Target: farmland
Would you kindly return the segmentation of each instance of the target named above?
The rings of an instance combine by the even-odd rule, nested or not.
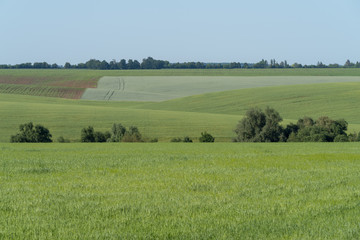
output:
[[[229,143],[234,136],[234,127],[249,108],[270,106],[279,111],[286,124],[304,116],[318,117],[326,115],[334,119],[345,118],[349,123],[349,132],[360,131],[360,114],[358,110],[360,99],[360,71],[356,69],[280,69],[252,70],[178,70],[114,71],[64,70],[0,70],[0,239],[239,239],[360,239],[360,184],[358,175],[360,168],[360,143],[281,143],[271,144]],[[160,143],[114,143],[92,144],[78,143],[81,128],[91,125],[98,131],[110,130],[113,123],[138,126],[145,139],[158,138]],[[13,144],[7,143],[20,124],[31,121],[49,127],[55,141],[60,135],[71,140],[72,144]],[[132,99],[120,95],[99,101],[80,99],[86,88],[127,90]],[[171,138],[189,136],[196,141],[202,131],[207,131],[214,135],[216,143],[209,144],[193,143],[167,143]],[[114,82],[97,82],[102,76],[109,76]]]
[[[10,94],[0,94],[0,112],[1,116],[0,123],[3,127],[0,136],[0,142],[8,142],[11,135],[15,134],[19,125],[30,121],[43,124],[49,128],[55,141],[60,135],[73,141],[80,140],[80,130],[84,127],[91,125],[97,130],[102,131],[110,130],[113,123],[121,123],[127,126],[136,125],[147,139],[157,138],[161,141],[169,142],[171,138],[189,136],[196,140],[204,130],[213,134],[217,141],[230,141],[235,136],[233,130],[248,108],[256,106],[260,107],[271,106],[278,110],[284,119],[284,124],[295,121],[305,116],[311,116],[315,118],[326,115],[334,119],[345,118],[349,123],[349,132],[360,131],[360,118],[358,107],[360,86],[360,82],[343,82],[341,83],[329,83],[253,88],[203,94],[159,102],[127,102],[105,101],[84,101]]]
[[[360,149],[358,143],[335,143],[331,144],[313,143],[245,144],[226,143],[206,144],[172,144],[168,143],[142,144],[79,144],[1,144],[0,184],[0,238],[5,239],[142,239],[146,238],[207,239],[258,239],[358,239],[360,235],[359,219],[360,185],[358,174],[360,170]]]
[[[120,77],[102,77],[98,83],[97,88],[87,88],[81,99],[93,100],[120,101],[161,101],[214,92],[218,92],[241,89],[264,87],[283,86],[304,84],[329,83],[360,82],[360,77],[339,77],[329,76],[325,77],[315,76],[301,77],[289,76],[285,77],[281,76],[254,77],[234,76],[154,76],[127,77],[125,76]]]
[[[149,70],[116,70],[112,71],[94,70],[64,69],[47,70],[45,69],[38,70],[34,69],[0,69],[0,93],[6,93],[39,96],[55,97],[75,99],[79,99],[87,88],[95,88],[99,79],[105,76],[191,76],[249,76],[325,76],[347,76],[360,77],[360,69],[352,69],[231,69],[177,69]]]

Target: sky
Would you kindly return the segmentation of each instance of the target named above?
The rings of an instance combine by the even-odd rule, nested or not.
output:
[[[333,63],[343,64],[348,59],[354,62],[360,61],[360,0],[275,0],[271,1],[267,0],[224,0],[220,1],[204,0],[139,0],[135,1],[111,0],[64,0],[60,1],[38,0],[0,0],[0,64],[14,64],[26,62],[41,62],[56,63],[62,65],[66,62],[76,64],[93,58],[107,61],[125,59],[141,60],[148,57],[176,62],[198,61],[205,62],[257,62],[264,59],[286,60],[290,63],[315,64],[320,61],[326,64]]]

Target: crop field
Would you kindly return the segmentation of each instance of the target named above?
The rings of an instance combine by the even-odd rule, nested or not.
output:
[[[166,70],[118,71],[78,70],[0,70],[0,239],[301,239],[360,239],[360,143],[229,143],[235,135],[233,129],[249,108],[270,106],[276,109],[284,119],[283,125],[308,115],[314,118],[325,115],[335,119],[345,118],[349,123],[349,132],[360,132],[360,113],[357,106],[360,101],[360,69],[346,69],[182,70]],[[160,143],[78,143],[81,129],[90,125],[97,131],[109,131],[113,123],[138,126],[146,141],[157,137]],[[55,142],[59,136],[71,140],[72,144],[9,144],[10,136],[16,134],[19,125],[30,121],[49,128]],[[215,143],[196,143],[204,130],[215,136]],[[191,137],[195,143],[168,143],[172,137]]]
[[[244,76],[242,77],[251,76],[255,77],[262,76],[302,76],[306,77],[311,76],[351,76],[360,77],[360,69],[173,69],[151,70],[91,70],[69,69],[0,69],[0,93],[7,93],[28,95],[66,98],[75,99],[79,99],[87,88],[96,88],[98,80],[102,77],[107,76],[123,77],[128,76],[173,76],[177,77],[182,76]]]
[[[240,239],[360,239],[360,147],[359,143],[300,143],[254,144],[218,143],[210,144],[164,143],[115,144],[0,144],[0,239]]]
[[[263,107],[270,106],[278,110],[284,119],[284,124],[295,122],[306,115],[315,118],[326,115],[334,119],[345,118],[349,124],[349,132],[360,132],[360,113],[357,106],[360,101],[360,82],[349,82],[347,83],[329,83],[255,88],[204,94],[160,102],[127,102],[105,101],[82,101],[8,94],[0,94],[0,123],[2,127],[0,137],[0,142],[8,142],[11,135],[15,134],[20,124],[31,121],[42,124],[49,128],[55,140],[60,136],[75,141],[79,139],[81,129],[90,125],[100,131],[110,130],[113,123],[121,123],[127,126],[137,125],[146,139],[157,138],[161,141],[170,141],[171,138],[188,136],[196,140],[204,130],[214,135],[217,141],[230,141],[235,135],[233,131],[237,123],[250,107]]]
[[[237,89],[254,88],[260,87],[292,85],[321,83],[348,82],[360,82],[360,77],[333,77],[329,76],[325,77],[316,76],[306,77],[293,76],[283,77],[284,76],[251,77],[237,76],[239,77],[219,76],[169,76],[142,76],[138,77],[130,76],[122,77],[103,77],[99,80],[97,88],[88,88],[83,94],[82,99],[94,100],[133,101],[161,101],[179,98],[213,92],[219,92]]]

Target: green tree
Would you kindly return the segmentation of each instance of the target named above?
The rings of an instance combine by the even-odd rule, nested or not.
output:
[[[117,124],[114,123],[112,128],[111,131],[112,134],[111,139],[112,142],[121,142],[122,139],[126,132],[126,129],[121,123]]]
[[[282,119],[279,113],[270,107],[266,107],[265,112],[258,108],[252,108],[248,110],[245,116],[238,124],[235,130],[234,130],[237,136],[234,140],[236,142],[279,142],[283,134],[283,129],[279,124],[282,120]]]
[[[15,135],[11,136],[10,141],[13,142],[52,142],[50,131],[42,125],[38,125],[34,126],[35,125],[31,122],[23,124],[19,125],[19,130],[21,132]]]
[[[95,137],[94,128],[92,126],[88,126],[88,127],[82,129],[81,132],[81,142],[95,142]]]
[[[124,142],[141,142],[142,140],[142,136],[140,132],[136,126],[130,126],[128,131],[126,131],[122,140]]]
[[[214,142],[215,140],[215,138],[210,134],[205,131],[206,132],[202,132],[201,135],[200,139],[199,137],[199,142]]]

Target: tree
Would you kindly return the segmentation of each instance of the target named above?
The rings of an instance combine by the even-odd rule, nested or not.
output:
[[[271,108],[267,107],[264,112],[258,108],[253,108],[248,110],[245,117],[239,122],[235,130],[234,130],[237,136],[234,140],[236,142],[279,142],[283,131],[282,127],[278,124],[283,120],[278,112]]]
[[[321,116],[315,122],[311,117],[306,117],[298,120],[296,127],[292,124],[290,128],[289,124],[284,131],[284,135],[289,134],[288,141],[311,142],[324,142],[343,141],[348,140],[352,141],[355,136],[348,137],[346,133],[347,128],[348,124],[344,119],[337,120],[333,120],[326,116]],[[292,127],[292,131],[288,130]]]
[[[206,132],[202,132],[201,135],[200,139],[199,137],[199,142],[214,142],[215,138],[210,134],[205,131]]]
[[[142,141],[142,137],[137,127],[135,126],[130,126],[128,131],[126,131],[122,140],[124,142],[140,142]]]
[[[95,138],[94,129],[92,126],[88,126],[88,127],[82,129],[81,132],[81,142],[95,142]]]
[[[38,125],[34,126],[32,122],[28,122],[30,123],[21,124],[19,127],[20,133],[17,134],[12,136],[11,137],[10,141],[13,142],[52,142],[50,131],[42,125]]]
[[[121,142],[122,139],[126,131],[126,129],[121,123],[117,124],[114,123],[112,128],[111,131],[112,134],[111,139],[112,142]]]
[[[64,66],[64,68],[68,69],[71,68],[71,64],[68,62],[66,62]]]

